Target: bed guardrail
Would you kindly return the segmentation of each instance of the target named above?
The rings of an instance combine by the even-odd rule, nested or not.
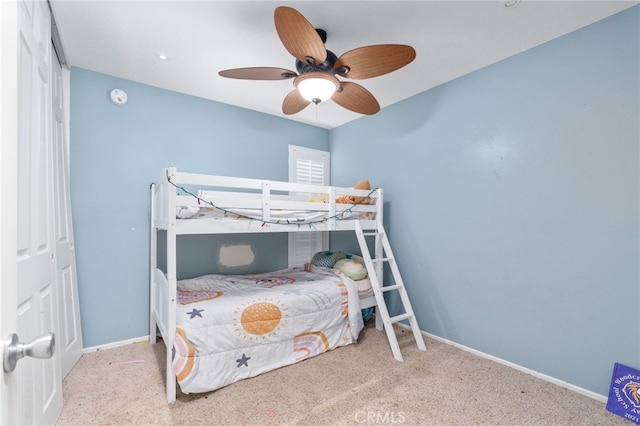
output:
[[[358,215],[358,219],[364,219],[363,225],[366,230],[376,228],[375,217],[381,217],[383,203],[381,189],[367,190],[264,180],[177,172],[175,167],[164,169],[155,185],[153,215],[156,226],[161,229],[176,227],[178,233],[203,233],[212,232],[206,230],[198,231],[198,225],[183,223],[193,219],[175,219],[176,206],[201,208],[222,213],[217,219],[236,218],[250,219],[259,222],[246,227],[233,225],[231,229],[227,228],[223,232],[270,232],[284,232],[330,230],[350,230],[354,227],[340,222]],[[319,213],[309,219],[282,219],[282,211],[302,211]],[[313,228],[277,227],[264,225],[313,224]]]

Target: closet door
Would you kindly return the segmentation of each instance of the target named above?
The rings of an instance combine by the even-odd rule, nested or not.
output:
[[[0,2],[0,339],[0,349],[7,350],[3,340],[17,331],[17,269],[15,248],[17,243],[16,229],[17,225],[17,210],[15,206],[17,195],[17,142],[18,138],[17,111],[18,96],[17,91],[18,70],[17,57],[18,35],[17,6],[15,2]],[[0,425],[17,423],[16,411],[18,386],[16,374],[3,373],[3,377],[0,381]]]
[[[56,274],[56,247],[54,235],[54,206],[51,127],[51,20],[48,3],[43,1],[18,1],[17,5],[18,27],[18,82],[17,103],[18,107],[17,164],[17,251],[13,260],[17,262],[17,335],[20,342],[30,343],[39,336],[52,332],[58,335],[58,308]],[[54,350],[52,358],[42,359],[27,357],[20,360],[11,375],[15,375],[17,387],[17,416],[15,424],[54,424],[62,410],[62,381],[60,367],[60,351]]]
[[[323,151],[291,145],[289,145],[289,182],[322,185],[328,186],[330,173],[330,152]],[[328,232],[293,232],[289,234],[289,247],[288,251],[289,267],[301,266],[310,261],[312,257],[316,252],[328,249]]]
[[[58,290],[59,331],[57,343],[61,358],[61,373],[64,378],[81,356],[83,347],[80,323],[80,317],[77,278],[71,213],[68,146],[67,141],[67,121],[65,117],[65,92],[63,71],[54,49],[52,56],[52,97],[53,127],[52,131],[55,213],[56,271]]]

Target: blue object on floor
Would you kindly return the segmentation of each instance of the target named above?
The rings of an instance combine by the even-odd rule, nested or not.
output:
[[[368,307],[370,308],[366,308],[362,309],[362,313],[363,321],[366,322],[372,319],[373,317],[374,312],[374,308],[372,307]]]
[[[615,362],[606,409],[609,411],[635,423],[640,425],[640,371]]]

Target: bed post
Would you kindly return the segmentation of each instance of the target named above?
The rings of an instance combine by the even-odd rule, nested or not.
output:
[[[176,277],[176,238],[175,229],[172,228],[167,230],[167,264],[168,286],[168,320],[166,348],[166,379],[167,401],[172,404],[176,398],[176,376],[172,364],[172,349],[174,342],[176,323],[176,296],[177,292],[176,288],[177,284]]]
[[[168,310],[167,321],[166,361],[166,381],[167,401],[171,403],[175,402],[176,396],[176,376],[172,364],[172,350],[174,342],[176,327],[177,281],[177,260],[176,256],[177,252],[176,248],[177,240],[175,225],[176,225],[176,202],[177,192],[175,186],[168,186],[167,203],[168,224],[166,233],[167,245],[166,255],[167,259],[168,300],[166,301]],[[175,173],[175,168],[169,168],[169,174]]]

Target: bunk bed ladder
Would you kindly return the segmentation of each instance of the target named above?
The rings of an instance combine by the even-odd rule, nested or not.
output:
[[[425,351],[426,347],[407,293],[385,231],[381,223],[376,231],[363,231],[360,221],[355,220],[355,231],[365,263],[377,303],[376,316],[380,315],[395,359],[402,362],[403,359],[393,326],[393,324],[407,319],[419,349]],[[398,291],[405,313],[390,317],[384,297],[384,293],[394,290]],[[382,266],[384,262],[388,262],[394,281],[392,285],[381,285],[383,270]],[[371,257],[369,247],[366,240],[367,236],[375,236],[375,258]]]

